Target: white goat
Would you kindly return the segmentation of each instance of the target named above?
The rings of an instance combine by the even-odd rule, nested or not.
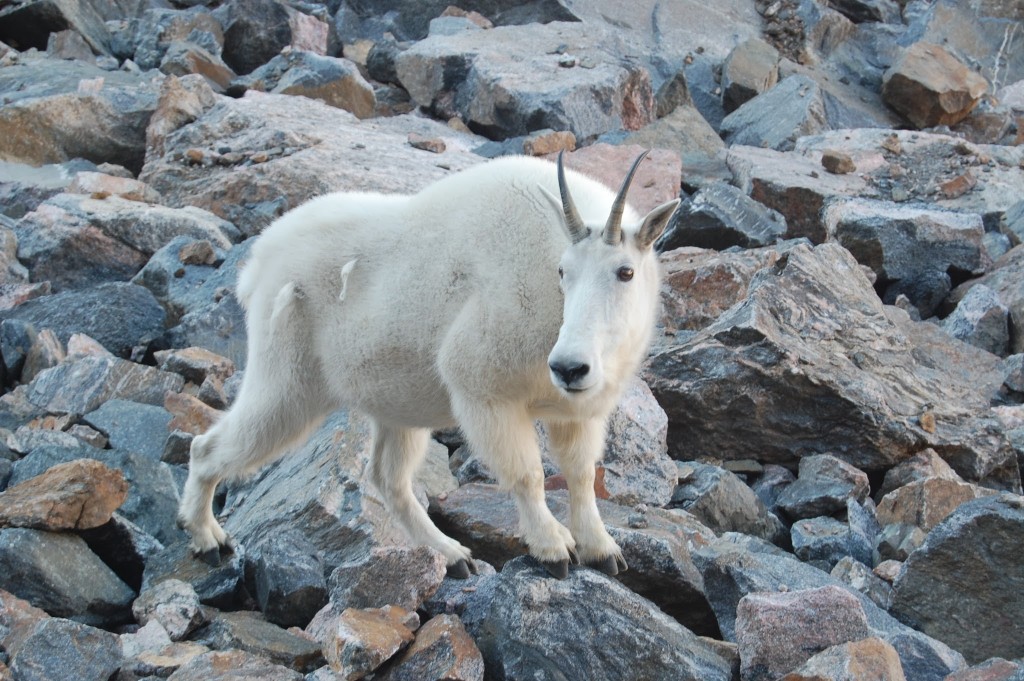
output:
[[[465,578],[474,567],[469,550],[437,529],[413,494],[413,476],[424,456],[431,430],[459,424],[472,449],[516,499],[522,537],[532,554],[556,576],[566,576],[569,562],[584,562],[612,575],[627,568],[620,550],[601,522],[594,495],[595,464],[602,457],[608,416],[647,349],[658,299],[659,273],[653,246],[679,202],[665,202],[639,221],[624,197],[645,152],[637,159],[617,195],[590,179],[543,160],[521,157],[498,159],[450,176],[411,196],[341,193],[316,198],[281,217],[260,236],[238,281],[238,297],[247,310],[248,363],[235,405],[208,433],[195,438],[178,520],[193,536],[193,550],[213,559],[229,539],[213,515],[211,504],[217,482],[250,474],[299,441],[332,410],[345,406],[369,415],[374,427],[370,477],[394,518],[414,540],[445,554],[451,575]],[[570,496],[569,529],[557,521],[545,505],[541,459],[534,428],[536,418],[546,423],[555,459],[567,479]]]

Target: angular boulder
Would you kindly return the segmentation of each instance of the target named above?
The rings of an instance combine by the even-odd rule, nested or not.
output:
[[[932,127],[942,125],[953,125],[966,118],[989,87],[986,78],[972,71],[943,47],[922,41],[913,44],[892,64],[883,77],[882,95],[886,103],[902,114],[918,128]]]

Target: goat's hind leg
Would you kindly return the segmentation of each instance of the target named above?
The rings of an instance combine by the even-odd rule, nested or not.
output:
[[[429,430],[390,426],[373,421],[373,447],[370,472],[371,481],[383,498],[384,502],[392,516],[415,543],[433,547],[445,555],[450,577],[465,578],[477,570],[468,549],[444,534],[437,528],[413,493],[413,477],[423,461],[429,441]]]

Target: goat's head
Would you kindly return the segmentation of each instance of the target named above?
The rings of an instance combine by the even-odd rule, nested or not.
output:
[[[610,373],[622,378],[623,361],[636,356],[646,348],[657,304],[659,280],[657,261],[652,245],[663,232],[679,203],[676,199],[658,206],[636,224],[622,225],[626,195],[635,172],[648,153],[644,151],[635,161],[616,196],[605,225],[589,225],[581,218],[568,189],[561,153],[557,165],[560,200],[550,197],[561,209],[565,227],[572,242],[561,258],[559,272],[564,299],[563,319],[558,338],[548,358],[551,380],[564,394],[581,396],[602,386]]]

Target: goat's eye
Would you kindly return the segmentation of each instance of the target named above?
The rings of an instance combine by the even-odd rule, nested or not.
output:
[[[633,278],[634,274],[633,268],[626,266],[622,266],[617,271],[617,277],[620,281],[624,282],[628,282]]]
[[[564,275],[564,272],[562,267],[559,267],[558,270],[558,274],[561,279]]]

